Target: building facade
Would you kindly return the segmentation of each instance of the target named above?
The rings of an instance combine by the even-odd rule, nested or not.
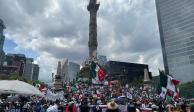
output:
[[[5,51],[4,53],[3,49],[5,39],[5,37],[3,33],[3,30],[6,28],[3,21],[0,19],[0,65],[2,65],[4,60],[5,55]]]
[[[40,69],[38,64],[33,64],[33,71],[32,80],[38,80],[39,75],[39,71]]]
[[[80,65],[76,63],[72,62],[69,62],[68,71],[68,81],[72,81],[75,80],[79,73],[80,69]]]
[[[26,58],[26,61],[24,70],[24,74],[23,75],[26,79],[31,80],[32,80],[33,74],[33,58]]]
[[[5,56],[5,62],[7,67],[13,67],[17,68],[16,71],[16,73],[20,75],[21,76],[23,76],[24,72],[25,65],[26,61],[26,56],[23,54],[10,54],[12,53],[8,54]]]
[[[0,73],[5,74],[9,76],[12,74],[18,74],[19,76],[23,76],[25,78],[29,80],[38,80],[39,74],[39,69],[40,69],[38,65],[39,64],[34,64],[33,59],[34,58],[28,58],[23,54],[12,54],[10,53],[6,55],[5,58],[4,63],[3,61],[3,66],[0,67]]]
[[[138,79],[139,81],[139,79],[143,81],[144,79],[144,70],[147,69],[149,76],[150,80],[152,77],[152,75],[150,71],[149,73],[149,69],[148,65],[142,64],[130,63],[126,62],[112,61],[108,61],[106,64],[106,70],[107,70],[106,72],[108,76],[110,79],[111,80],[118,80],[122,82],[128,83],[134,81],[132,80]]]
[[[62,63],[61,68],[62,66],[61,71],[61,77],[63,81],[63,82],[67,80],[68,78],[67,74],[68,76],[68,59],[66,58],[65,57],[62,61]]]
[[[69,59],[65,58],[61,61],[58,61],[57,71],[56,75],[60,75],[60,77],[63,83],[68,80],[68,60]]]
[[[5,54],[4,50],[1,50],[0,53],[0,66],[2,66],[4,62],[5,58]]]
[[[165,68],[166,73],[168,73],[172,75],[182,82],[186,82],[194,80],[194,7],[194,1],[192,0],[154,0],[156,1],[156,5],[158,20],[160,36],[163,55],[164,66]]]

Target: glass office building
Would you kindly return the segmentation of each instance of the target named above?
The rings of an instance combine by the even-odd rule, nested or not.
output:
[[[150,79],[152,79],[152,74],[153,73],[149,72],[149,68],[148,65],[144,64],[130,63],[126,62],[112,61],[108,61],[106,64],[105,69],[106,67],[106,72],[108,76],[108,79],[113,80],[117,80],[124,84],[134,81],[135,79],[138,80],[143,80],[144,76],[144,69],[147,69],[149,74],[148,74]]]
[[[160,36],[163,55],[164,63],[164,65],[166,72],[172,75],[178,79],[183,82],[186,82],[194,80],[194,0],[155,0],[156,4],[157,13],[158,19]]]

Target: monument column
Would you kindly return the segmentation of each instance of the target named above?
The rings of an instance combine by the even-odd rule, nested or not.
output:
[[[89,10],[90,15],[89,30],[89,40],[88,44],[89,50],[89,58],[87,58],[83,64],[83,68],[80,71],[81,76],[84,77],[89,78],[91,77],[90,70],[90,65],[92,61],[97,61],[97,48],[98,44],[97,39],[97,12],[99,8],[100,4],[97,3],[97,0],[90,0],[88,5],[87,8],[88,12]]]
[[[89,5],[88,4],[87,8],[90,13],[90,17],[89,30],[89,40],[88,44],[89,50],[89,57],[92,58],[92,57],[97,58],[97,48],[98,44],[97,39],[97,17],[96,19],[97,12],[99,8],[99,5],[101,4],[97,4],[97,0],[90,0]]]

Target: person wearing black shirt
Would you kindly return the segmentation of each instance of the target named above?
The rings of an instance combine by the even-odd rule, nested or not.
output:
[[[87,99],[83,99],[83,101],[81,103],[80,108],[80,112],[89,112],[90,109],[88,105]]]

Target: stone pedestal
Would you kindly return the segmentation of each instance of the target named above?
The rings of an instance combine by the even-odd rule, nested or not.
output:
[[[87,78],[91,79],[90,68],[92,62],[94,62],[98,63],[98,59],[94,57],[90,58],[87,58],[86,61],[81,65],[83,66],[80,71],[80,77],[85,78]]]
[[[60,75],[55,75],[54,80],[54,90],[57,91],[64,89],[63,88],[63,82]]]

